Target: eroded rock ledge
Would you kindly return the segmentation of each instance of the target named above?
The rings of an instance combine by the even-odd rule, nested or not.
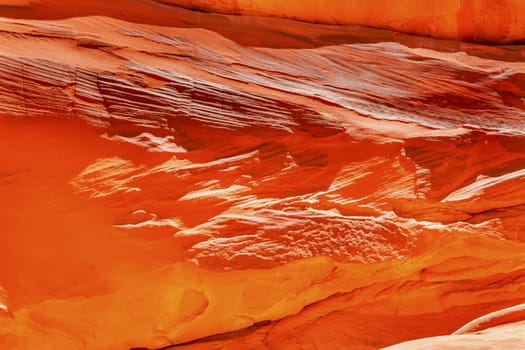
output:
[[[449,335],[475,318],[525,301],[524,214],[525,124],[525,49],[521,46],[491,46],[430,39],[362,27],[321,25],[282,19],[200,13],[144,1],[140,8],[125,1],[66,4],[42,1],[0,8],[8,18],[0,18],[0,196],[0,348],[5,349],[101,349],[160,348],[174,344],[181,348],[294,349],[301,347],[375,349],[419,338]],[[415,346],[431,346],[445,342],[473,348],[487,336],[494,349],[521,325],[519,312],[477,335],[467,334],[421,340]]]

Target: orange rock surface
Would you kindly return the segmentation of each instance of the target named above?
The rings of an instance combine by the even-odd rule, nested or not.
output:
[[[429,1],[411,0],[373,0],[292,0],[288,1],[272,0],[158,0],[163,3],[179,5],[189,8],[231,14],[254,15],[266,15],[291,18],[312,22],[335,24],[349,24],[371,26],[421,35],[468,40],[493,42],[512,41],[523,41],[525,37],[525,22],[522,18],[525,13],[525,3],[520,0],[433,0]]]
[[[45,350],[94,349],[381,349],[495,349],[524,347],[525,259],[525,46],[518,45],[489,45],[420,37],[367,27],[305,23],[284,18],[251,16],[261,14],[320,22],[362,24],[433,36],[484,41],[518,41],[523,37],[522,4],[516,1],[413,2],[355,2],[343,10],[336,0],[321,8],[318,2],[201,2],[116,1],[67,2],[41,1],[2,1],[0,20],[0,349]],[[238,14],[243,16],[192,11],[175,5]],[[489,24],[482,13],[495,13]]]

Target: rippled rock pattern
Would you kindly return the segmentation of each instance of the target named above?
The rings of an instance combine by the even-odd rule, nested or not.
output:
[[[0,349],[359,349],[518,349],[525,346],[525,62],[523,6],[519,1],[501,1],[492,9],[486,0],[430,2],[388,3],[382,12],[365,2],[341,11],[337,0],[300,7],[301,2],[225,1],[112,1],[72,2],[3,0],[0,11]],[[353,24],[402,30],[405,34]],[[496,13],[490,23],[481,13]],[[278,16],[325,23],[306,23]],[[350,13],[364,14],[358,21]],[[410,32],[438,38],[412,36]],[[445,39],[469,39],[471,43]]]

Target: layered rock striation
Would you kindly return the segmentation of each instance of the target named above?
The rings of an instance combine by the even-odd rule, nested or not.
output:
[[[56,5],[54,1],[4,2],[0,14],[0,68],[0,280],[0,348],[5,349],[158,349],[166,347],[196,349],[340,349],[376,349],[397,344],[394,348],[476,348],[481,342],[494,350],[507,343],[518,349],[524,342],[508,335],[523,331],[523,313],[517,305],[524,302],[525,154],[525,48],[519,45],[497,46],[424,38],[364,27],[307,23],[280,18],[240,16],[197,12],[156,2],[101,2]],[[351,20],[321,20],[313,15],[328,16],[337,4],[320,12],[290,2],[287,8],[254,2],[233,4],[209,2],[205,10],[292,17],[311,21],[355,23]],[[430,34],[442,37],[495,41],[519,40],[520,22],[501,35],[476,23],[476,32],[452,31],[447,12],[441,17],[450,27],[430,27]],[[403,15],[413,18],[420,8],[398,6]],[[520,3],[508,2],[506,10],[517,16]],[[465,1],[460,4],[482,8],[483,3]],[[380,23],[355,22],[397,29]],[[188,7],[203,5],[177,2]]]

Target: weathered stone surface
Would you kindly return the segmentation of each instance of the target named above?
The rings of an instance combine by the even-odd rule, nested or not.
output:
[[[0,93],[0,349],[107,349],[160,348],[174,344],[187,349],[376,349],[419,338],[419,342],[398,344],[399,349],[472,346],[488,341],[495,350],[499,344],[523,344],[506,336],[521,327],[522,312],[488,325],[480,334],[457,334],[442,338],[425,338],[450,334],[475,318],[525,301],[525,256],[525,132],[525,49],[521,46],[492,46],[423,38],[363,27],[322,25],[275,18],[202,13],[149,1],[99,1],[62,4],[46,1],[8,2],[0,10]],[[296,18],[291,1],[289,12],[276,4],[269,13],[254,1],[253,12]],[[245,3],[208,2],[209,8],[245,13]],[[430,35],[467,38],[465,32],[435,33],[430,20]],[[519,23],[498,40],[513,40]],[[494,31],[486,31],[473,39],[494,40]],[[313,21],[311,7],[305,7],[300,19]],[[482,2],[470,2],[479,10]]]

